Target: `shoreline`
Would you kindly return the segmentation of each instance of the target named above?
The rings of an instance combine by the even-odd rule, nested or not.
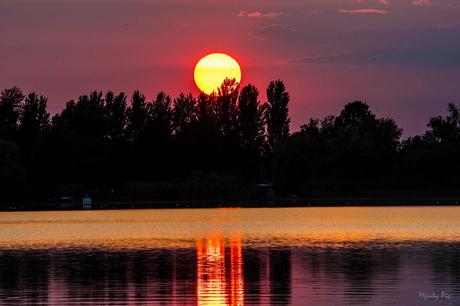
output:
[[[100,210],[123,209],[182,209],[219,208],[271,208],[304,207],[359,207],[366,206],[370,207],[399,206],[460,206],[460,197],[317,197],[315,198],[286,198],[247,200],[202,200],[184,201],[164,200],[142,201],[94,201],[89,209],[84,209],[81,202],[71,202],[63,203],[59,202],[47,203],[32,203],[6,204],[0,205],[0,211],[6,212],[11,211],[59,211],[82,210]]]

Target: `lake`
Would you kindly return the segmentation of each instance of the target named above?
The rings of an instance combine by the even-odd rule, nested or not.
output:
[[[338,305],[460,305],[460,207],[351,207],[309,208],[204,209],[125,210],[30,212],[0,212],[0,304],[41,304],[62,305],[73,304],[122,305],[152,304],[177,305],[232,305],[255,304]]]

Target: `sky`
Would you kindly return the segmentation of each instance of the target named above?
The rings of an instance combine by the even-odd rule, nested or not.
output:
[[[237,59],[242,68],[242,86],[251,83],[259,88],[262,102],[266,100],[265,89],[270,80],[283,79],[290,94],[291,130],[296,130],[309,119],[338,113],[345,103],[357,100],[366,101],[377,115],[394,118],[408,136],[424,133],[429,117],[445,114],[448,102],[460,103],[460,0],[101,0],[0,0],[0,88],[19,86],[26,92],[33,91],[49,97],[48,108],[51,113],[61,112],[67,101],[94,90],[132,93],[137,88],[152,100],[161,89],[175,97],[182,91],[199,94],[192,77],[194,66],[201,57],[211,52],[224,52]]]

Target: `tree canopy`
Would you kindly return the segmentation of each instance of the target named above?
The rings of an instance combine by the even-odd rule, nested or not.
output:
[[[448,104],[448,115],[430,118],[425,134],[401,140],[402,131],[393,119],[377,117],[366,102],[356,101],[345,104],[339,115],[330,115],[320,119],[311,118],[296,132],[290,134],[289,95],[282,80],[271,81],[266,90],[266,101],[261,101],[258,88],[251,84],[243,86],[228,78],[214,94],[181,94],[174,99],[162,91],[151,101],[138,91],[129,96],[122,92],[92,92],[67,102],[63,110],[51,117],[47,110],[47,98],[33,92],[25,94],[17,87],[4,89],[0,95],[0,181],[10,195],[16,194],[20,201],[45,200],[59,195],[62,190],[82,190],[108,197],[113,193],[135,195],[145,193],[139,184],[154,182],[163,189],[168,186],[185,197],[205,197],[207,193],[225,194],[223,186],[234,184],[233,194],[243,196],[243,186],[251,187],[256,182],[271,181],[278,195],[344,194],[363,191],[376,192],[386,189],[397,190],[458,190],[459,170],[456,161],[460,151],[460,112],[456,105]],[[200,190],[212,182],[214,187]],[[131,194],[127,190],[138,190]]]

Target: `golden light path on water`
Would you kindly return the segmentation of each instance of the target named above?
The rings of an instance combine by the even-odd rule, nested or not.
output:
[[[216,236],[229,240],[239,236],[243,245],[256,247],[273,246],[345,247],[351,244],[415,241],[460,241],[460,231],[458,227],[460,216],[460,207],[336,207],[330,208],[213,209],[122,210],[92,211],[20,212],[8,212],[0,213],[0,248],[46,248],[63,247],[124,249],[161,248],[181,248],[196,247],[196,240]]]
[[[226,244],[225,240],[218,236],[212,236],[206,239],[198,239],[196,243],[197,263],[197,286],[198,305],[244,305],[244,288],[243,265],[242,247],[241,238],[237,237],[230,239],[229,246],[229,264],[227,272],[226,259]]]

